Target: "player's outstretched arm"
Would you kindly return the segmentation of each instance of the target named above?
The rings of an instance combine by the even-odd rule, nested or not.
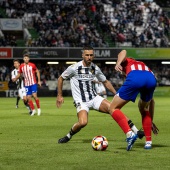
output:
[[[110,82],[111,81],[105,80],[107,81],[102,82],[107,89],[115,95],[116,94],[116,90],[115,89]]]
[[[63,102],[64,104],[64,99],[62,95],[63,81],[65,80],[60,76],[58,79],[57,86],[58,92],[56,102],[57,108],[60,108],[61,106]]]

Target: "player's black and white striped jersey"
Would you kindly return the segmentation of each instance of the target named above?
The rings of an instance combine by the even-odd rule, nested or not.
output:
[[[18,89],[24,88],[24,83],[22,78],[21,77],[16,81],[17,86],[17,90]],[[11,79],[13,79],[18,75],[18,71],[20,70],[14,69],[11,73]]]
[[[106,78],[104,74],[103,74],[98,66],[93,63],[88,67],[83,66],[83,61],[81,61],[68,67],[62,74],[63,79],[67,79],[70,78],[70,81],[72,93],[73,98],[75,102],[81,102],[79,101],[86,102],[87,102],[93,99],[97,94],[94,88],[93,81],[94,78],[97,77],[99,81],[103,82],[104,80],[105,82]]]

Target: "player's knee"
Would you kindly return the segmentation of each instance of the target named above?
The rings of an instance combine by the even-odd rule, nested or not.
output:
[[[83,121],[79,122],[79,123],[82,129],[84,127],[89,123],[87,121]]]
[[[112,115],[112,114],[116,109],[115,108],[110,106],[108,109],[110,115]]]

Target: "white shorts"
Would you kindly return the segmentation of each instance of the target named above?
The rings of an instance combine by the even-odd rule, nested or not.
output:
[[[23,96],[26,96],[26,90],[24,86],[22,89],[21,87],[18,91],[18,93],[21,99],[23,99]]]
[[[103,91],[107,91],[106,90],[103,84],[99,84],[101,85],[96,85],[95,88],[97,93],[99,94],[103,92]]]
[[[89,112],[89,109],[99,110],[99,108],[101,104],[104,99],[104,98],[98,95],[96,97],[91,100],[87,102],[81,102],[83,101],[79,102],[76,102],[77,112],[77,113],[81,111],[82,110],[87,110],[85,111]]]

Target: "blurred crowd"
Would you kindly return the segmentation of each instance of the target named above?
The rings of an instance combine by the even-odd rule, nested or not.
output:
[[[29,39],[27,45],[31,46],[44,47],[81,47],[86,45],[90,45],[94,47],[108,47],[111,43],[115,46],[147,47],[169,47],[169,42],[168,37],[170,33],[170,21],[167,15],[156,3],[145,0],[135,0],[131,1],[125,0],[117,0],[113,1],[109,0],[74,0],[72,1],[66,0],[9,0],[7,1],[2,1],[1,5],[6,11],[7,16],[11,18],[22,18],[26,26],[32,26],[37,32],[39,37],[36,39]]]
[[[69,65],[50,65],[46,64],[43,65],[39,63],[37,66],[40,71],[42,86],[44,87],[48,87],[48,81],[57,81],[58,78],[61,74],[68,66]],[[166,86],[170,85],[170,65],[165,65],[148,62],[147,64],[152,70],[157,78],[158,86]],[[103,73],[104,73],[108,80],[110,80],[114,87],[119,87],[123,84],[124,78],[123,76],[114,70],[114,65],[103,65],[105,66],[100,66],[101,69]],[[11,83],[11,71],[15,68],[11,67],[8,67],[4,65],[0,65],[0,81],[7,81]]]

